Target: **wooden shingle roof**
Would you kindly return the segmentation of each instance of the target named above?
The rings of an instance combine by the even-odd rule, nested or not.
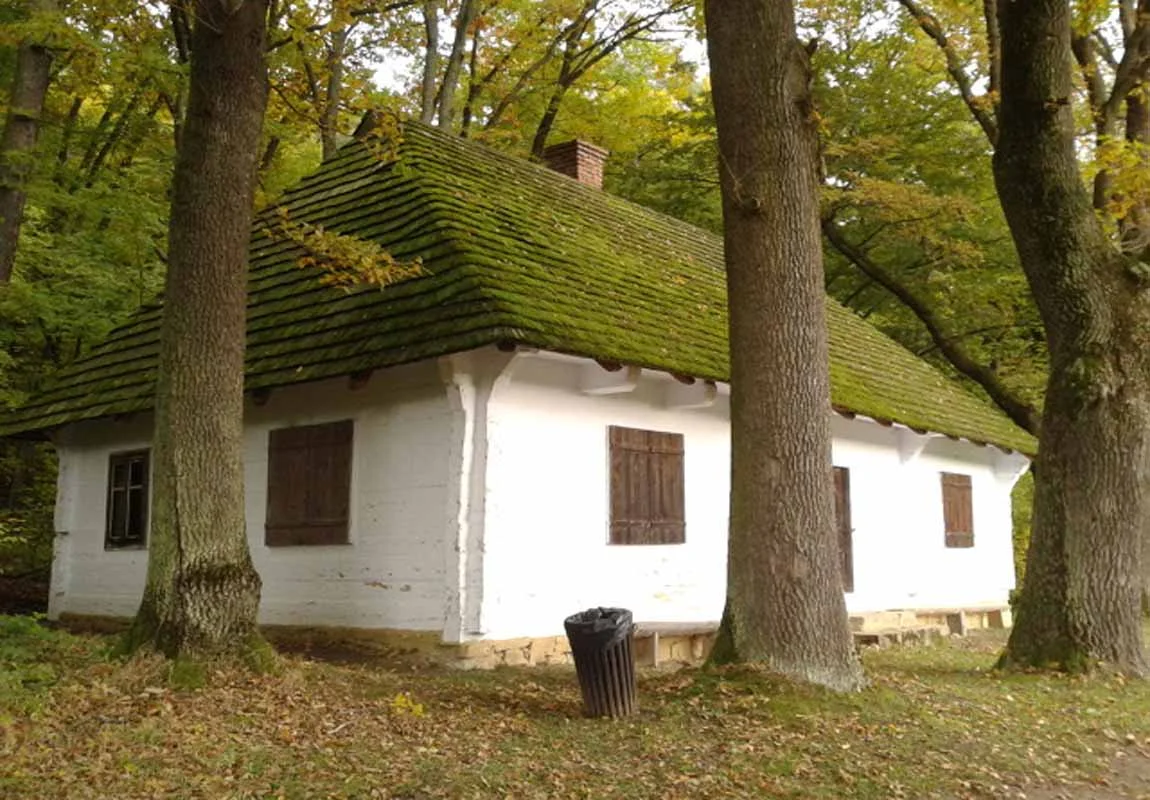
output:
[[[421,258],[427,274],[381,290],[364,286],[349,292],[324,284],[317,270],[300,268],[300,247],[267,231],[279,215],[273,208],[257,217],[250,246],[246,387],[250,392],[401,364],[498,343],[512,343],[720,381],[728,378],[726,298],[721,239],[697,228],[581,184],[542,167],[415,123],[405,123],[389,144],[354,142],[281,199],[291,218],[378,242],[398,259]],[[838,410],[1033,454],[1036,441],[992,406],[967,391],[836,302],[828,299],[833,404]],[[80,421],[150,409],[154,387],[160,306],[142,309],[84,358],[63,370],[45,391],[0,419],[0,436],[40,431]]]

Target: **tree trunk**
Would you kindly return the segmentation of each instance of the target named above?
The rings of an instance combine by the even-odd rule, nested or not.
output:
[[[816,119],[812,105],[808,56],[796,38],[791,0],[707,0],[705,13],[718,135],[730,317],[732,465],[727,601],[712,659],[717,662],[760,662],[785,675],[844,691],[859,689],[864,681],[848,625],[834,522],[831,458],[829,373],[819,218]]]
[[[478,0],[462,0],[456,21],[455,35],[439,93],[438,114],[438,127],[450,131],[454,124],[455,112],[455,98],[466,50],[467,38],[478,9]]]
[[[0,285],[6,284],[10,279],[14,266],[26,200],[27,183],[32,169],[33,149],[37,141],[41,116],[50,80],[50,69],[54,55],[44,42],[30,37],[19,43],[6,121],[0,143]],[[28,5],[31,16],[53,13],[57,7],[55,0],[31,0]]]
[[[1035,510],[1026,577],[1003,664],[1082,670],[1098,659],[1138,675],[1146,672],[1140,627],[1141,535],[1150,514],[1150,495],[1144,485],[1150,464],[1150,308],[1133,263],[1106,239],[1080,175],[1074,149],[1071,11],[1065,0],[1020,0],[999,5],[1002,46],[1002,96],[994,170],[997,189],[1019,256],[1046,329],[1050,365],[1036,474]]]
[[[566,83],[566,75],[561,75],[560,82],[556,84],[534,134],[530,153],[537,158],[542,158],[547,145],[548,138],[560,111],[562,102],[570,85]]]
[[[243,387],[247,255],[258,153],[267,92],[264,56],[267,0],[196,0],[189,13],[193,20],[189,106],[175,171],[169,238],[169,257],[159,357],[154,445],[154,490],[147,580],[142,604],[127,642],[129,648],[149,643],[170,657],[202,658],[248,653],[259,642],[256,619],[261,583],[251,561],[246,535],[242,465]]]
[[[468,79],[468,89],[465,101],[461,113],[461,120],[460,137],[468,138],[473,118],[475,105],[483,86],[482,80],[478,77],[478,56],[481,43],[481,25],[477,23],[474,27],[470,49]]]
[[[426,41],[421,86],[421,108],[420,121],[430,125],[434,119],[436,107],[438,67],[439,53],[438,10],[439,0],[426,0],[423,4],[423,15]]]
[[[1143,174],[1150,175],[1150,86],[1141,86],[1128,96],[1126,102],[1126,140],[1137,145],[1141,154],[1139,167],[1143,170]],[[1120,229],[1124,251],[1133,254],[1150,264],[1150,204],[1144,198],[1130,209],[1124,219],[1120,220]]]
[[[326,84],[320,121],[322,158],[325,162],[335,157],[338,151],[339,115],[342,98],[343,82],[347,44],[349,32],[345,26],[332,32],[326,55],[328,78]]]

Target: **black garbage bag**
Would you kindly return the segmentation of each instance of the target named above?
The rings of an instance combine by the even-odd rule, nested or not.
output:
[[[577,613],[565,619],[564,625],[571,648],[583,697],[586,715],[593,717],[619,717],[631,715],[637,710],[633,641],[634,626],[631,612],[627,609],[599,607]]]

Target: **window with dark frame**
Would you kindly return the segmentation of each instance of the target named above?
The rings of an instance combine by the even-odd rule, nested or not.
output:
[[[149,450],[136,451],[112,454],[109,459],[107,505],[106,512],[105,549],[139,548],[146,546],[149,520]]]
[[[945,531],[945,547],[950,548],[974,548],[973,510],[971,477],[968,475],[943,472],[941,478]]]
[[[684,440],[682,434],[610,426],[609,431],[610,471],[610,545],[649,545],[680,544],[685,542]]]
[[[265,528],[265,543],[269,546],[333,545],[349,543],[349,514],[353,432],[354,426],[351,419],[332,423],[284,428],[269,431],[268,447],[267,518]]]
[[[853,571],[853,549],[850,496],[850,469],[842,467],[833,467],[835,502],[835,514],[839,545],[843,586],[846,593],[854,592]]]

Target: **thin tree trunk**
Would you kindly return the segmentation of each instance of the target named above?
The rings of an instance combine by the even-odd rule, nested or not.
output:
[[[732,462],[727,601],[712,659],[717,662],[760,662],[785,675],[844,691],[860,689],[864,681],[848,625],[835,532],[831,464],[829,369],[819,220],[817,123],[811,99],[809,57],[796,38],[791,0],[707,0],[705,13],[718,135],[730,317]]]
[[[27,185],[32,169],[33,150],[38,137],[40,121],[50,80],[50,70],[54,55],[44,42],[28,37],[17,48],[16,62],[6,121],[0,141],[0,286],[9,282],[15,262],[27,193]],[[30,16],[52,13],[58,8],[55,0],[32,0],[28,3]]]
[[[426,0],[423,4],[423,12],[426,42],[421,88],[421,108],[420,121],[426,124],[431,124],[435,118],[439,53],[438,10],[439,0]]]
[[[476,24],[473,32],[469,58],[468,81],[468,89],[465,101],[461,113],[461,120],[460,137],[468,138],[474,114],[474,107],[483,86],[482,82],[477,73],[478,69],[478,56],[481,43],[481,24]]]
[[[64,179],[65,170],[70,156],[70,146],[84,101],[83,97],[75,96],[63,121],[59,145],[57,149],[54,183],[61,188],[65,187],[66,183]]]
[[[1141,167],[1145,174],[1150,175],[1150,86],[1143,85],[1128,96],[1125,123],[1127,141],[1137,145],[1141,154]],[[1150,204],[1144,199],[1134,204],[1120,223],[1120,230],[1124,251],[1139,257],[1150,264]]]
[[[555,85],[547,106],[538,124],[532,141],[531,154],[537,158],[542,158],[547,145],[547,140],[558,116],[564,98],[568,88],[567,84],[560,82]]]
[[[1132,264],[1106,238],[1081,180],[1074,149],[1073,95],[1070,6],[1063,0],[1023,0],[999,4],[1002,45],[1002,98],[994,171],[999,197],[1046,330],[1050,363],[1036,474],[1034,516],[1027,571],[1015,624],[1002,660],[1003,665],[1048,666],[1077,671],[1100,659],[1137,675],[1147,672],[1141,637],[1141,537],[1150,513],[1150,494],[1144,485],[1150,466],[1150,308]]]
[[[89,188],[94,184],[99,173],[104,166],[109,156],[122,139],[131,122],[142,99],[142,92],[136,91],[132,95],[107,136],[101,145],[85,171],[84,185]]]
[[[264,56],[267,0],[195,0],[188,13],[193,21],[189,105],[175,172],[169,238],[169,257],[159,359],[154,447],[154,487],[147,581],[140,609],[126,644],[130,648],[149,643],[167,656],[198,658],[251,653],[261,643],[256,626],[261,581],[253,568],[246,537],[242,464],[243,378],[247,254],[258,153],[267,92]]]
[[[327,161],[334,157],[338,150],[338,129],[340,105],[342,97],[344,64],[349,31],[346,27],[331,32],[331,41],[327,54],[328,79],[326,84],[320,125],[321,130],[322,160]]]
[[[439,93],[438,112],[438,127],[449,131],[454,124],[455,110],[455,96],[466,51],[467,38],[478,8],[478,0],[462,0],[456,21],[454,40]]]

